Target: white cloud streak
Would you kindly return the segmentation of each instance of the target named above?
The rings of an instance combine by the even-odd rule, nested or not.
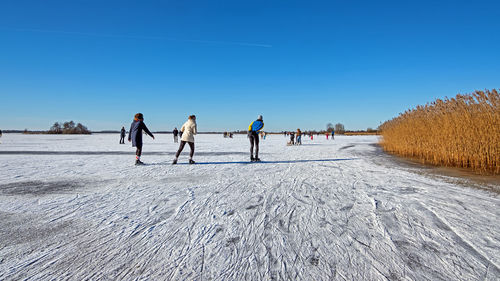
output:
[[[240,46],[251,47],[270,48],[273,46],[269,44],[252,43],[246,42],[225,41],[207,40],[202,40],[186,39],[176,38],[157,36],[147,36],[125,35],[94,33],[80,32],[70,31],[54,30],[36,29],[14,28],[0,28],[1,29],[9,31],[24,32],[50,33],[83,36],[111,38],[133,39],[152,40],[162,40],[179,42],[196,43],[205,44],[228,45]]]

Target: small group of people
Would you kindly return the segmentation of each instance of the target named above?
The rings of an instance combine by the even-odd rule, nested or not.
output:
[[[224,132],[223,135],[224,138],[233,138],[233,133],[231,132]]]
[[[181,141],[172,163],[173,165],[177,164],[178,159],[187,142],[190,148],[189,164],[196,164],[193,159],[195,148],[194,141],[194,137],[197,133],[196,115],[190,115],[187,120],[181,128],[179,132],[176,127],[173,132],[174,136],[174,142],[177,142],[177,135],[180,135]],[[154,136],[148,129],[144,122],[144,117],[142,113],[138,113],[134,115],[134,120],[131,125],[128,138],[128,142],[132,142],[132,146],[136,148],[136,165],[142,165],[144,164],[140,159],[142,152],[143,143],[142,139],[143,131],[155,140]],[[259,148],[259,138],[258,136],[259,132],[264,126],[262,115],[259,115],[256,121],[251,123],[248,130],[248,136],[250,140],[250,160],[253,162],[260,161],[258,156]],[[124,134],[125,129],[122,127],[121,136]],[[254,146],[255,148],[255,155],[254,152]]]
[[[289,145],[301,145],[302,143],[302,135],[303,135],[302,131],[298,128],[296,132],[290,132],[284,134],[291,136],[290,137],[290,141],[286,144]]]
[[[331,138],[333,141],[334,139],[334,137],[335,133],[333,129],[331,132]],[[330,135],[327,131],[327,133],[325,133],[327,141],[329,139],[329,135]]]
[[[302,133],[298,128],[296,132],[288,132],[286,131],[283,133],[285,137],[290,137],[290,141],[286,144],[289,145],[302,144],[301,139],[303,134],[304,135],[309,135],[310,139],[313,140],[315,135],[311,132]],[[331,140],[334,140],[335,133],[332,129],[331,133],[327,132],[325,134],[327,141],[331,135]],[[321,133],[317,133],[318,137]]]
[[[174,139],[174,143],[178,143],[178,138],[181,137],[182,139],[182,136],[183,132],[178,130],[176,126],[172,132]]]
[[[260,135],[261,139],[264,139],[265,140],[267,136],[267,133],[262,131],[261,130]]]

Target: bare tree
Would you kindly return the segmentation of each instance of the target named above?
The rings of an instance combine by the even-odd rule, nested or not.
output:
[[[63,125],[63,133],[66,134],[70,134],[74,131],[75,125],[76,124],[72,121],[68,122],[64,122]]]
[[[80,123],[79,122],[76,126],[75,130],[74,130],[76,134],[90,134],[90,131],[87,129],[88,128]]]
[[[345,132],[345,128],[343,124],[339,123],[338,122],[335,126],[335,132],[341,134],[343,134]]]
[[[327,132],[330,132],[334,130],[334,125],[332,123],[328,123],[326,127],[327,128]]]
[[[55,122],[53,126],[50,128],[49,133],[52,134],[60,134],[62,133],[62,129],[60,124],[58,123],[60,122]]]

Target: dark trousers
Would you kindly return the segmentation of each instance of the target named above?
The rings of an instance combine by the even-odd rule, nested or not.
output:
[[[142,144],[141,146],[137,146],[136,149],[136,156],[139,156],[140,157],[142,153]]]
[[[125,143],[124,138],[125,140],[125,136],[121,136],[120,139],[120,144],[124,144]]]
[[[255,158],[258,158],[259,148],[259,138],[257,133],[255,132],[253,132],[249,134],[250,145],[250,149],[251,157],[253,157],[254,145],[255,147]]]
[[[178,158],[180,154],[184,148],[185,144],[188,143],[190,147],[191,151],[190,152],[190,159],[192,159],[194,154],[195,147],[193,142],[191,142],[181,141],[180,145],[175,157]]]

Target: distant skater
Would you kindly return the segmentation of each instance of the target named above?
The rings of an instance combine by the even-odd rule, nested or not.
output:
[[[331,135],[331,139],[334,140],[335,133],[334,130],[332,130]]]
[[[301,140],[302,134],[301,130],[298,127],[296,137],[296,143],[297,145],[301,145],[302,144]]]
[[[186,122],[181,128],[180,133],[181,131],[181,142],[172,164],[177,164],[178,158],[184,148],[185,144],[188,143],[190,147],[190,153],[189,164],[195,164],[195,161],[193,161],[194,151],[195,147],[194,142],[194,135],[198,134],[197,133],[196,115],[191,115]]]
[[[122,127],[120,134],[120,142],[118,143],[123,144],[125,143],[125,141],[126,131],[124,127]]]
[[[143,141],[142,140],[143,131],[154,139],[154,136],[149,130],[143,121],[144,121],[143,113],[138,113],[134,116],[134,120],[131,125],[129,133],[128,140],[130,143],[132,140],[132,146],[136,148],[136,160],[135,165],[143,165],[144,163],[140,161],[140,159],[142,152]]]
[[[289,144],[292,145],[296,144],[295,143],[295,136],[294,132],[290,132],[289,134],[290,136],[290,140]]]
[[[175,127],[173,131],[174,143],[178,143],[178,136],[179,132],[177,128]]]
[[[329,139],[329,135],[328,132],[325,134],[326,136],[327,141]]]
[[[251,162],[254,162],[261,161],[258,156],[259,150],[259,133],[258,133],[264,126],[263,118],[262,115],[259,115],[256,121],[254,121],[249,125],[248,130],[248,137],[250,141],[250,158]],[[255,158],[253,152],[255,146]]]

